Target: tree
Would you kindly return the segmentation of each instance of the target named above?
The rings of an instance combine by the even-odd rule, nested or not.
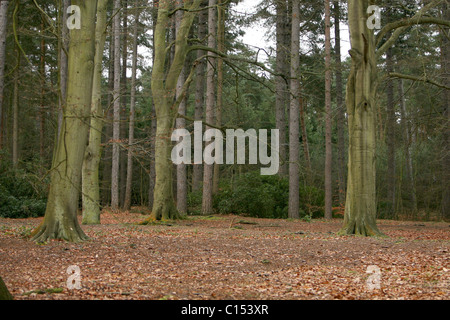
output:
[[[288,60],[289,62],[287,51],[290,44],[285,42],[288,40],[289,30],[287,30],[288,25],[287,8],[286,0],[276,0],[276,63],[275,72],[280,75],[275,78],[276,86],[275,108],[276,118],[276,127],[280,133],[280,143],[279,152],[281,161],[282,161],[279,172],[279,176],[286,176],[288,172],[287,152],[286,147],[286,109],[287,101],[289,96],[287,95],[288,89],[287,79]],[[282,76],[284,73],[285,77]]]
[[[114,14],[115,14],[113,22],[114,42],[114,83],[113,108],[114,112],[113,119],[113,141],[111,177],[111,206],[112,210],[117,210],[119,207],[119,174],[120,152],[119,140],[120,138],[120,103],[121,105],[120,96],[121,89],[120,80],[120,15],[118,12],[120,9],[120,0],[114,0]]]
[[[345,192],[346,188],[345,175],[345,136],[344,132],[345,120],[345,115],[343,93],[342,65],[341,56],[341,46],[340,23],[341,17],[339,0],[334,0],[334,16],[335,38],[335,62],[336,68],[335,72],[336,92],[336,103],[337,107],[336,114],[337,136],[338,144],[338,154],[337,158],[338,164],[338,174],[339,200],[340,206],[344,206],[345,202]]]
[[[0,2],[0,150],[2,149],[3,141],[3,116],[4,94],[5,79],[4,75],[6,56],[6,44],[8,15],[7,14],[8,12],[9,0]]]
[[[168,0],[160,0],[158,4],[158,17],[154,35],[155,49],[155,56],[151,82],[153,98],[155,106],[157,121],[155,149],[155,168],[156,174],[153,205],[152,213],[148,220],[163,220],[178,218],[179,214],[176,209],[174,202],[172,183],[171,143],[170,139],[178,113],[179,99],[174,103],[177,83],[180,74],[184,66],[188,50],[188,35],[195,16],[195,11],[199,6],[202,0],[185,1],[183,9],[184,13],[176,37],[174,44],[175,50],[173,60],[167,64],[166,54],[168,46],[166,34],[169,24],[171,14],[173,10],[172,1]],[[191,73],[187,81],[187,85],[191,77]]]
[[[339,233],[344,234],[355,234],[367,236],[382,235],[376,224],[376,203],[375,158],[376,136],[375,130],[376,110],[376,92],[378,83],[377,72],[377,61],[396,41],[407,28],[415,24],[435,23],[443,25],[450,25],[450,21],[445,21],[432,17],[424,16],[425,12],[442,2],[438,0],[432,1],[419,10],[414,16],[386,24],[375,36],[373,29],[369,29],[367,10],[372,1],[366,0],[348,0],[348,9],[351,46],[350,54],[352,59],[352,63],[347,85],[346,101],[347,105],[349,136],[348,185],[343,228]],[[383,42],[385,35],[392,31],[391,35]]]
[[[69,70],[68,75],[67,102],[65,108],[61,133],[53,157],[50,187],[44,220],[32,233],[32,241],[44,242],[50,239],[61,239],[73,242],[84,240],[88,238],[79,225],[77,215],[82,166],[84,154],[88,139],[89,127],[87,121],[90,117],[90,109],[92,98],[92,91],[95,49],[95,20],[97,5],[97,1],[72,0],[72,5],[79,6],[81,16],[80,29],[71,29],[71,40],[68,61]]]
[[[138,56],[138,33],[139,9],[135,7],[135,17],[133,33],[133,50],[132,67],[131,86],[130,103],[130,107],[128,147],[127,170],[126,187],[124,205],[124,210],[129,210],[131,206],[131,199],[133,168],[133,149],[134,139],[135,117],[136,93],[137,62]],[[140,6],[139,5],[139,0],[136,0],[136,7]]]
[[[101,158],[101,145],[103,122],[104,120],[101,100],[101,96],[102,61],[106,38],[107,14],[107,5],[109,0],[99,0],[97,11],[96,36],[95,40],[96,44],[95,50],[93,83],[91,112],[89,136],[88,144],[86,148],[82,172],[82,193],[83,209],[82,224],[100,224],[100,199],[99,176],[99,166]]]
[[[299,112],[300,90],[299,74],[300,56],[300,47],[299,43],[300,39],[300,4],[299,0],[292,0],[292,18],[291,51],[291,76],[290,87],[291,93],[289,115],[289,201],[288,216],[291,218],[299,218],[299,168],[300,162],[299,155],[300,149],[299,144]]]
[[[215,118],[215,78],[216,60],[210,53],[207,60],[206,81],[206,122],[213,125]],[[205,163],[204,166],[202,207],[202,214],[207,215],[213,213],[213,179],[214,165]],[[216,24],[217,18],[216,11],[216,7],[217,0],[209,0],[208,19],[208,48],[216,48]],[[212,127],[206,126],[206,131]],[[206,146],[213,142],[207,142]]]
[[[326,148],[325,157],[325,219],[332,219],[332,126],[331,119],[332,115],[331,104],[331,56],[331,19],[330,0],[325,0],[325,126],[326,126],[325,143]]]

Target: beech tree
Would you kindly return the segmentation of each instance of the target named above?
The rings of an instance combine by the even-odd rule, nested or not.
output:
[[[352,63],[347,85],[346,97],[349,133],[349,149],[347,193],[344,221],[340,234],[354,234],[367,236],[382,235],[376,224],[375,156],[376,138],[375,122],[376,118],[376,93],[378,82],[377,62],[380,58],[410,26],[417,24],[437,24],[449,26],[450,22],[426,15],[429,10],[441,4],[442,0],[435,0],[422,7],[414,16],[386,24],[375,36],[373,28],[369,28],[368,21],[372,14],[367,10],[374,1],[366,0],[348,0],[348,18],[351,46],[350,54],[352,59]],[[389,37],[385,38],[391,31],[392,33]]]
[[[158,16],[154,35],[155,55],[151,83],[153,98],[155,106],[157,121],[155,149],[155,167],[156,175],[154,191],[153,208],[149,220],[173,219],[179,217],[174,201],[172,182],[172,171],[171,150],[172,144],[170,139],[178,113],[178,107],[181,99],[175,100],[177,82],[185,63],[188,50],[188,34],[196,14],[195,10],[199,8],[201,0],[184,1],[183,7],[176,10],[171,0],[160,0],[158,4]],[[179,10],[183,11],[183,16],[179,26],[174,44],[174,55],[171,62],[167,62],[167,55],[169,46],[166,35],[172,14]],[[185,88],[192,78],[192,74],[190,74],[185,84]]]
[[[82,166],[89,133],[89,123],[92,95],[95,48],[95,21],[97,6],[97,1],[72,0],[72,5],[79,6],[81,15],[80,29],[73,28],[70,32],[71,40],[69,49],[68,66],[68,77],[67,100],[65,107],[61,133],[53,157],[50,187],[44,219],[40,225],[32,232],[32,241],[44,242],[50,239],[61,239],[73,242],[84,240],[88,238],[79,225],[77,215]]]

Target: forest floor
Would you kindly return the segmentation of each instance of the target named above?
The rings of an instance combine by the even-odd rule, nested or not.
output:
[[[104,212],[101,225],[81,226],[91,240],[80,243],[52,241],[41,245],[29,241],[29,234],[43,219],[0,219],[0,274],[15,299],[115,299],[156,300],[187,299],[191,300],[238,299],[254,300],[329,299],[450,299],[450,224],[444,222],[378,221],[379,228],[388,237],[368,238],[353,236],[340,236],[336,234],[342,224],[342,220],[327,221],[323,220],[303,221],[262,219],[228,215],[189,217],[185,220],[143,226],[135,224],[147,217],[138,213],[113,213]],[[72,281],[77,276],[73,270],[79,270],[80,277]],[[72,287],[78,281],[81,288]],[[76,265],[80,269],[68,269]]]

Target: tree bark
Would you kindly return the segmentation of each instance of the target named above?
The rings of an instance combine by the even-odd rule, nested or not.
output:
[[[203,121],[203,116],[204,110],[203,106],[205,101],[205,76],[206,64],[205,59],[200,60],[196,70],[196,82],[195,105],[195,113],[194,117],[196,121]],[[194,163],[193,167],[192,190],[196,191],[201,189],[203,178],[203,163]],[[198,15],[198,38],[201,42],[206,37],[207,33],[207,29],[208,11],[203,9]],[[202,50],[197,50],[197,60],[204,56],[206,52]]]
[[[395,218],[396,206],[396,165],[395,156],[396,148],[395,144],[396,130],[396,117],[395,113],[394,90],[394,83],[392,79],[388,79],[386,92],[387,96],[387,125],[386,127],[387,131],[386,135],[387,141],[387,173],[386,177],[387,181],[387,201],[389,204],[389,218]],[[393,62],[393,53],[391,48],[387,50],[386,57],[387,72],[391,74],[394,70]]]
[[[133,52],[132,71],[131,82],[130,105],[129,128],[128,147],[127,170],[126,190],[125,194],[124,207],[125,210],[129,210],[131,207],[132,181],[133,171],[133,151],[134,138],[135,116],[136,92],[137,57],[138,41],[137,42],[138,35],[138,31],[139,9],[135,9],[135,23],[133,31]],[[139,5],[139,0],[136,0],[135,6],[138,7]]]
[[[0,3],[0,151],[3,147],[3,122],[4,90],[5,82],[4,76],[6,57],[6,42],[8,22],[8,12],[9,0],[5,0]]]
[[[176,94],[176,87],[180,73],[185,64],[188,46],[188,35],[195,16],[195,11],[199,6],[202,0],[196,0],[184,3],[186,10],[184,13],[175,41],[175,50],[173,59],[166,71],[166,50],[167,46],[166,39],[166,31],[169,25],[170,20],[169,16],[172,0],[160,0],[158,8],[158,18],[154,36],[155,46],[155,59],[152,74],[152,78],[151,83],[157,119],[157,124],[155,150],[155,163],[156,177],[154,193],[153,208],[150,217],[144,223],[155,220],[166,220],[179,218],[180,216],[176,209],[174,201],[172,183],[171,139],[170,139],[178,113],[178,104],[173,102]]]
[[[337,129],[338,151],[338,175],[339,197],[339,203],[342,208],[345,204],[345,198],[346,182],[345,175],[346,171],[345,156],[345,134],[344,130],[345,122],[345,115],[343,93],[342,65],[341,58],[340,14],[340,9],[339,0],[334,0],[334,13],[335,35],[335,61],[336,69],[335,74],[336,80],[336,102],[337,106],[336,115]]]
[[[182,215],[187,215],[187,168],[186,164],[182,163],[176,166],[177,182],[177,190],[176,194],[177,200],[177,208],[178,212]],[[183,87],[186,80],[186,63],[181,71],[180,75],[178,79],[176,90],[176,99],[182,99],[179,106],[178,113],[184,116],[186,115],[186,100],[183,96]],[[176,28],[176,32],[178,32],[181,25],[183,15],[182,11],[178,11],[175,16],[176,22],[175,21]],[[186,120],[183,118],[176,118],[176,129],[185,129],[186,125]],[[184,5],[178,0],[177,3],[177,7]]]
[[[375,125],[376,105],[375,101],[377,70],[375,54],[375,47],[373,31],[367,28],[366,19],[366,11],[369,5],[369,0],[348,0],[348,6],[349,24],[351,44],[350,54],[352,59],[352,64],[348,81],[346,98],[348,118],[349,136],[348,184],[343,228],[339,233],[344,234],[354,234],[368,236],[381,234],[376,224],[375,161],[375,148],[376,140]]]
[[[16,68],[14,72],[14,78],[13,101],[12,107],[13,115],[12,139],[12,163],[14,168],[17,168],[19,159],[19,154],[18,156],[19,148],[19,80],[20,76],[19,75],[19,71],[21,55],[16,45],[18,63]]]
[[[449,108],[450,102],[450,90],[444,89],[442,93],[443,123],[443,143],[442,148],[443,152],[442,161],[442,200],[441,205],[442,219],[450,220],[450,144],[450,112]],[[441,31],[442,39],[441,49],[442,73],[442,82],[447,88],[450,87],[450,45],[449,34],[450,28],[445,28]],[[443,3],[443,18],[448,21],[450,21],[450,5],[448,1]]]
[[[215,122],[215,79],[216,59],[211,57],[207,61],[206,86],[206,122],[211,124]],[[213,213],[213,179],[214,165],[204,163],[203,189],[202,208],[202,214],[207,215]],[[208,47],[212,48],[216,48],[216,6],[217,0],[209,0],[208,21]],[[205,130],[211,129],[212,127],[206,126]],[[213,142],[208,142],[205,147],[210,143],[215,143]]]
[[[62,19],[60,27],[61,29],[60,47],[59,56],[59,87],[60,91],[59,93],[58,116],[57,115],[58,126],[57,137],[61,136],[60,135],[63,119],[64,105],[66,102],[67,82],[67,78],[68,60],[67,53],[69,49],[69,31],[66,22],[68,18],[67,10],[70,4],[70,0],[62,0]]]
[[[50,187],[44,221],[32,233],[32,241],[45,242],[50,239],[61,239],[72,242],[82,241],[88,238],[80,227],[77,218],[77,214],[79,195],[79,190],[81,183],[81,173],[84,154],[88,138],[88,120],[90,116],[90,109],[91,105],[95,49],[95,18],[97,6],[97,1],[72,0],[72,4],[80,7],[81,15],[81,29],[72,29],[71,34],[71,42],[69,50],[69,63],[67,101],[61,133],[54,155],[52,166]]]
[[[291,77],[290,88],[291,92],[289,116],[289,195],[288,216],[295,219],[299,218],[299,145],[299,100],[300,96],[299,69],[300,60],[299,62],[300,46],[299,47],[300,36],[300,0],[292,0],[292,18],[291,51]]]
[[[331,21],[330,0],[325,0],[325,120],[326,124],[325,145],[326,150],[325,155],[325,219],[332,219],[332,125],[331,120],[332,116],[331,103],[331,31],[330,33],[331,25]]]
[[[120,153],[120,148],[119,144],[120,136],[120,94],[121,90],[120,79],[121,74],[120,69],[120,14],[117,13],[114,19],[113,25],[114,35],[114,98],[113,107],[114,111],[113,120],[113,134],[112,157],[111,190],[111,210],[118,210],[119,206],[119,175]],[[114,0],[114,12],[120,11],[120,0]]]
[[[90,121],[89,138],[85,153],[82,171],[82,201],[83,205],[82,224],[100,224],[100,214],[101,210],[100,205],[99,172],[99,166],[101,158],[101,146],[103,122],[104,120],[101,99],[102,89],[101,91],[102,67],[103,53],[106,39],[107,9],[108,0],[99,0],[97,11],[96,34],[95,38],[96,45],[94,63],[94,70],[92,96],[91,117]]]
[[[283,177],[288,175],[288,167],[286,141],[286,111],[288,86],[287,80],[290,76],[285,74],[285,78],[281,76],[277,76],[275,80],[276,82],[276,98],[275,102],[276,116],[276,127],[279,131],[280,135],[279,152],[281,161],[279,175]],[[287,13],[287,7],[286,0],[276,0],[276,8],[277,12],[276,19],[276,44],[277,48],[276,57],[276,74],[283,74],[287,68],[286,67],[289,59],[287,54],[289,45],[286,44]]]

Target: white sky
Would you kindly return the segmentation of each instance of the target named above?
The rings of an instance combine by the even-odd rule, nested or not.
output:
[[[246,44],[251,46],[260,47],[267,49],[272,48],[276,49],[275,43],[275,39],[271,39],[271,42],[266,41],[266,36],[268,29],[259,23],[256,23],[249,28],[243,29],[246,33],[242,40]],[[249,15],[254,14],[257,10],[257,6],[260,2],[260,0],[244,0],[232,9],[236,10],[235,11]],[[349,56],[348,52],[350,48],[349,36],[349,32],[347,24],[341,22],[340,26],[341,36],[341,49],[343,60]],[[332,30],[331,34],[333,43],[334,41],[334,33]]]

